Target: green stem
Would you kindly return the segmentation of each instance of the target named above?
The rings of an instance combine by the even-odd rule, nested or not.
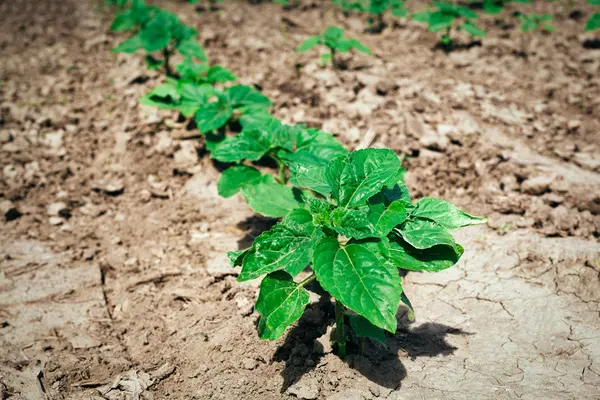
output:
[[[316,278],[316,275],[313,273],[306,278],[297,284],[300,286],[304,286]]]
[[[285,185],[287,183],[286,170],[286,166],[278,157],[274,156],[273,155],[273,159],[277,162],[279,168],[278,173],[278,179],[280,183]]]
[[[331,53],[331,61],[334,68],[337,68],[336,57],[336,50],[332,47],[330,47]]]
[[[336,299],[335,309],[336,317],[336,327],[338,350],[339,356],[343,359],[346,355],[346,339],[344,329],[344,306]]]
[[[171,70],[170,63],[170,51],[168,48],[164,48],[163,51],[164,60],[165,64],[165,70],[166,74],[168,77],[172,77],[173,75],[173,71]]]

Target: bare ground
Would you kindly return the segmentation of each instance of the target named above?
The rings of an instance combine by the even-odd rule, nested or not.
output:
[[[353,149],[370,130],[376,134],[371,146],[388,146],[407,156],[407,182],[416,196],[432,195],[456,202],[473,213],[489,215],[489,226],[466,229],[457,234],[467,253],[456,267],[437,274],[408,273],[403,285],[416,306],[416,321],[409,323],[404,310],[398,314],[400,329],[384,346],[369,343],[363,355],[352,355],[343,361],[332,353],[329,338],[333,317],[330,303],[315,296],[305,316],[278,342],[260,342],[254,330],[258,315],[252,310],[259,282],[237,284],[224,252],[243,247],[273,222],[255,216],[240,198],[221,199],[215,191],[220,169],[204,154],[201,141],[179,139],[195,133],[173,115],[138,106],[137,99],[161,78],[145,70],[141,55],[115,56],[109,50],[120,38],[107,33],[111,14],[88,1],[0,1],[0,199],[6,221],[0,225],[0,399],[317,399],[600,399],[600,136],[600,50],[588,49],[595,36],[579,34],[583,22],[572,19],[574,9],[589,10],[582,5],[538,4],[557,14],[557,34],[534,34],[524,42],[527,58],[521,57],[522,43],[511,16],[484,19],[489,33],[482,46],[469,46],[448,54],[434,49],[435,38],[413,22],[392,23],[379,35],[366,34],[364,19],[343,16],[326,2],[304,1],[301,8],[283,12],[278,5],[227,1],[214,13],[197,14],[189,3],[161,2],[198,28],[212,62],[229,66],[246,83],[258,86],[275,102],[274,113],[286,121],[324,127]],[[333,23],[343,26],[375,50],[376,58],[348,57],[343,72],[318,67],[316,54],[297,55],[292,50],[301,40]]]

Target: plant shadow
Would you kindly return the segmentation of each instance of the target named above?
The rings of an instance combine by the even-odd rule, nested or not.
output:
[[[447,54],[451,52],[463,50],[468,50],[474,47],[478,47],[482,46],[482,42],[479,40],[474,40],[467,43],[463,43],[453,42],[449,44],[445,44],[438,42],[433,48],[434,51],[442,51]]]
[[[348,354],[344,360],[347,365],[360,373],[372,382],[390,389],[397,389],[408,374],[400,358],[403,353],[412,360],[421,357],[432,357],[440,355],[448,356],[458,349],[446,341],[446,335],[469,335],[473,334],[446,325],[434,323],[424,323],[416,327],[411,327],[412,322],[408,320],[408,310],[400,310],[398,317],[399,326],[396,335],[387,337],[386,346],[370,340],[365,340],[363,350],[358,340],[350,340],[347,345]],[[319,302],[310,306],[300,319],[288,333],[282,346],[277,349],[271,361],[284,362],[282,393],[299,380],[305,374],[315,369],[324,355],[323,340],[316,341],[329,331],[331,336],[323,339],[333,341],[336,333],[327,330],[328,326],[333,324],[335,319],[335,308],[329,296],[324,292]],[[323,290],[317,284],[310,287],[311,291],[319,292]]]
[[[255,238],[259,236],[262,233],[271,229],[280,220],[273,218],[266,217],[259,215],[254,215],[236,224],[237,228],[244,230],[246,233],[238,242],[238,250],[245,250],[251,246]]]

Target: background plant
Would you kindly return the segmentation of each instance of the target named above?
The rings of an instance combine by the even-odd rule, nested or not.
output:
[[[334,67],[339,65],[336,60],[336,53],[346,53],[353,49],[369,55],[373,55],[372,51],[356,39],[345,38],[343,29],[336,26],[330,26],[321,34],[310,37],[303,42],[296,50],[298,52],[305,52],[317,46],[323,45],[327,47],[329,52],[321,55],[321,61],[324,66],[331,61]]]
[[[503,11],[504,7],[509,3],[517,3],[526,4],[531,3],[531,0],[483,0],[483,11],[488,14],[496,15]]]
[[[169,61],[172,54],[178,52],[185,57],[194,58],[203,61],[208,61],[203,47],[194,39],[197,34],[195,29],[182,23],[177,16],[165,10],[155,7],[147,6],[143,0],[134,0],[130,8],[117,14],[110,29],[117,32],[134,30],[134,35],[114,47],[113,52],[133,53],[141,49],[145,50],[147,54],[146,59],[149,69],[156,69],[164,66],[167,76],[173,76]],[[158,59],[153,55],[158,52],[162,53],[162,59]]]
[[[412,18],[419,22],[427,23],[430,32],[435,32],[444,31],[439,43],[444,47],[449,48],[452,46],[451,30],[454,24],[458,21],[458,28],[475,37],[481,37],[485,36],[485,32],[471,21],[477,18],[478,14],[467,6],[457,4],[441,2],[434,2],[433,4],[436,9],[413,14]]]
[[[600,28],[600,12],[595,12],[587,21],[585,27],[585,31],[591,31],[596,30]],[[593,6],[600,6],[600,0],[588,0],[588,4],[592,5]]]
[[[300,164],[292,168],[291,181],[300,188],[311,191],[322,197],[305,197],[305,207],[291,211],[282,221],[256,238],[249,250],[229,253],[234,265],[242,267],[238,280],[245,281],[265,275],[255,307],[261,316],[258,327],[259,337],[272,340],[279,338],[288,326],[300,318],[310,300],[305,285],[315,279],[336,300],[336,333],[339,356],[345,356],[348,335],[345,330],[346,317],[356,337],[368,337],[381,341],[386,337],[384,331],[395,332],[397,323],[396,316],[401,301],[412,307],[403,293],[399,269],[435,272],[453,266],[463,253],[463,248],[455,242],[448,230],[485,222],[484,218],[470,216],[449,203],[427,197],[413,204],[401,179],[404,172],[395,153],[388,149],[365,149],[337,157],[324,166],[304,166]],[[294,280],[310,263],[313,273],[299,282]]]

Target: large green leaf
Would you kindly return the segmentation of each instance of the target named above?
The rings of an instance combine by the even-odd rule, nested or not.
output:
[[[369,206],[368,219],[375,232],[380,236],[386,236],[391,230],[405,221],[408,215],[408,212],[412,209],[412,205],[402,200],[397,200],[387,204],[383,201],[372,200],[373,198],[369,202]]]
[[[207,61],[208,59],[205,52],[203,48],[192,36],[181,42],[177,45],[176,50],[180,52],[183,56],[187,57],[196,58],[202,61]]]
[[[238,135],[230,137],[224,140],[212,154],[212,158],[222,162],[239,162],[243,160],[257,161],[263,157],[271,148],[271,144],[269,132],[264,130],[250,130],[244,131]]]
[[[488,218],[472,216],[456,207],[452,204],[447,202],[429,197],[425,197],[418,202],[412,214],[417,217],[429,219],[449,229],[455,229],[466,226],[481,224],[486,223]]]
[[[385,345],[385,331],[369,322],[367,319],[361,316],[349,315],[349,323],[357,337],[363,337],[372,339],[377,341]]]
[[[366,203],[368,198],[379,192],[383,186],[387,185],[391,179],[397,176],[401,169],[400,161],[395,153],[389,149],[365,149],[355,151],[349,154],[339,175],[339,183],[335,187],[330,184],[332,188],[332,195],[342,206],[353,207]],[[330,167],[337,168],[339,166],[330,164]],[[331,172],[337,175],[337,171]]]
[[[237,85],[231,87],[226,90],[226,93],[232,106],[235,107],[260,106],[266,108],[270,107],[272,103],[267,97],[257,90],[249,86],[241,85]]]
[[[335,209],[332,214],[333,229],[339,234],[348,238],[362,239],[372,237],[376,237],[380,236],[375,230],[374,226],[368,217],[369,215],[369,208],[365,206],[358,209],[349,209],[342,207]]]
[[[304,133],[310,137],[302,143],[295,143],[296,147],[294,151],[282,151],[277,155],[287,164],[299,164],[307,167],[314,166],[322,166],[326,165],[332,160],[340,156],[348,154],[348,152],[332,135],[316,129],[306,129]]]
[[[244,130],[257,129],[263,128],[267,124],[271,121],[275,119],[265,108],[258,106],[253,107],[246,107],[243,114],[238,118],[239,123],[241,124]]]
[[[396,269],[387,263],[381,263],[377,256],[365,247],[359,244],[352,244],[345,246],[341,246],[336,239],[328,237],[320,241],[314,253],[313,268],[322,287],[349,308],[367,319],[374,325],[392,332],[396,331],[397,324],[396,315],[400,302],[402,290],[400,277]]]
[[[224,170],[217,184],[218,194],[223,197],[228,198],[239,192],[244,185],[249,184],[261,177],[261,173],[254,168],[242,165],[236,165]]]
[[[261,316],[258,326],[259,337],[262,339],[274,340],[282,336],[286,328],[300,318],[309,302],[309,293],[304,287],[295,283],[290,275],[282,271],[278,271],[266,276],[261,283],[259,295],[255,307]]]
[[[462,247],[457,244],[453,246],[442,245],[438,245],[422,250],[415,248],[396,235],[391,235],[390,238],[388,251],[386,255],[391,264],[398,268],[409,270],[418,271],[437,272],[449,268],[457,263],[464,251]]]
[[[246,281],[274,271],[283,270],[294,276],[300,273],[311,261],[316,241],[322,237],[322,232],[312,222],[312,215],[306,210],[297,209],[289,213],[283,221],[277,224],[270,230],[259,235],[255,240],[250,250],[245,256],[242,263],[242,270],[238,278],[239,281]]]
[[[181,97],[179,108],[182,114],[187,117],[194,115],[198,112],[199,109],[205,106],[210,96],[213,94],[214,90],[212,86],[207,84],[186,83],[182,83],[179,90]]]
[[[290,167],[290,182],[295,186],[311,190],[324,196],[329,196],[331,189],[327,181],[326,174],[328,167],[306,167],[300,164],[292,164]]]
[[[219,101],[208,103],[199,109],[195,115],[195,119],[198,129],[203,133],[211,132],[225,125],[233,115],[233,110],[230,104],[223,98],[219,98]]]
[[[149,22],[146,26],[144,26],[140,32],[140,38],[143,48],[148,52],[153,52],[167,48],[173,38],[171,28],[177,20],[177,17],[170,13],[162,10]]]
[[[242,189],[242,193],[248,204],[254,211],[265,216],[275,218],[279,218],[284,216],[291,211],[298,208],[303,208],[304,204],[301,199],[301,194],[299,190],[290,187],[276,182],[272,175],[265,175],[259,180],[255,181],[250,185],[245,185]]]
[[[313,219],[313,223],[318,226],[322,226],[327,228],[331,228],[332,224],[332,206],[325,200],[317,198],[306,198],[305,201],[311,214]]]
[[[447,245],[452,247],[456,246],[455,240],[449,232],[442,226],[430,220],[421,218],[411,218],[403,224],[399,231],[404,240],[417,249],[427,249],[437,245]]]

